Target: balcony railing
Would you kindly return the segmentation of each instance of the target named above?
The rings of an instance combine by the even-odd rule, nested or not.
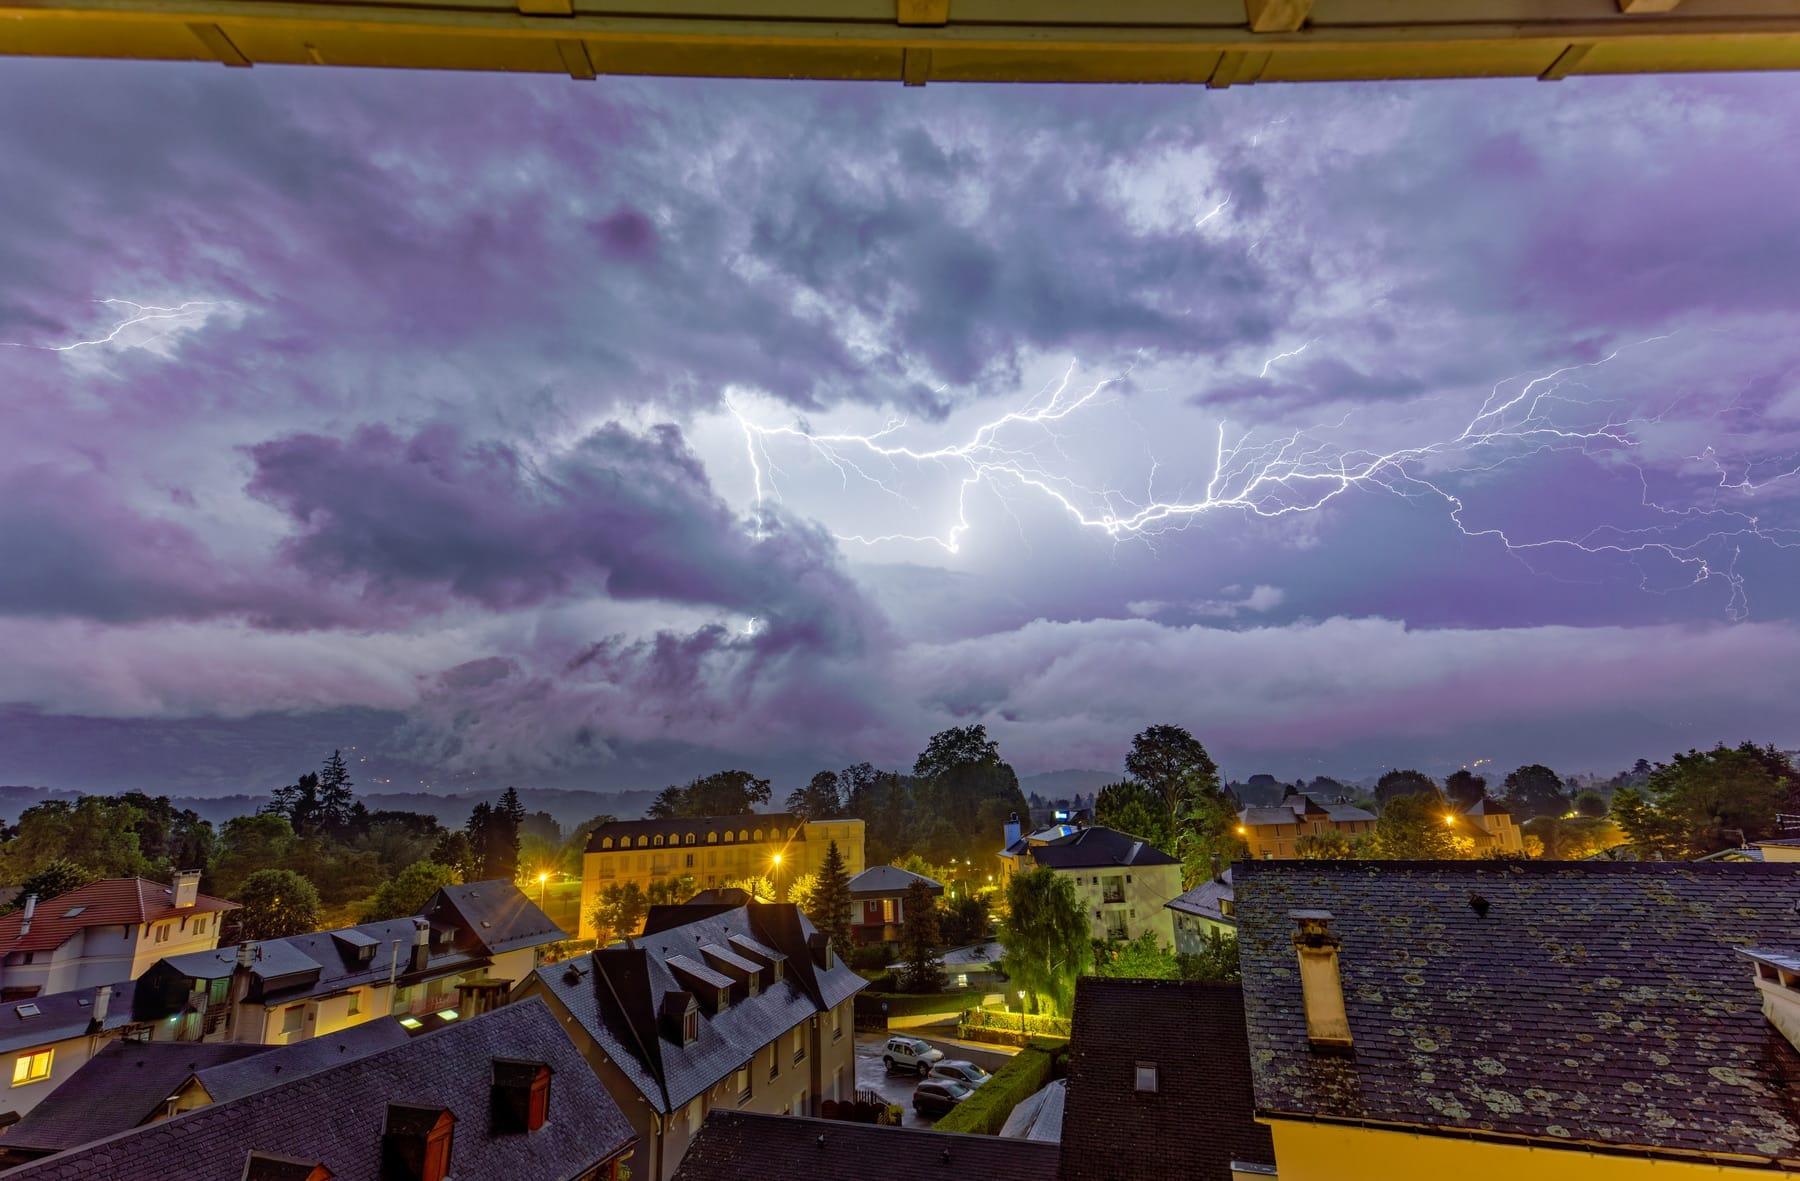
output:
[[[1122,904],[1125,900],[1123,889],[1119,888],[1107,888],[1104,890],[1102,900],[1104,904]]]

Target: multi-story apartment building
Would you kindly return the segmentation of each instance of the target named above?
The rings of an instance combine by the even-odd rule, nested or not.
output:
[[[689,877],[697,890],[721,886],[739,878],[768,877],[779,892],[798,875],[819,871],[831,843],[836,842],[847,874],[853,877],[864,869],[864,823],[856,818],[808,821],[789,813],[655,820],[618,821],[598,827],[590,833],[583,861],[580,937],[595,937],[589,914],[601,890],[630,882],[647,891],[658,880]]]
[[[155,1021],[158,1039],[286,1044],[307,1040],[383,1016],[396,1016],[416,1028],[427,1018],[466,1006],[472,991],[490,1000],[525,978],[541,962],[542,948],[567,936],[511,882],[503,880],[448,886],[435,893],[421,915],[171,957],[155,963],[138,983],[134,1005],[139,1021]]]
[[[168,884],[133,878],[100,880],[47,900],[27,895],[20,910],[0,918],[0,1002],[81,990],[137,979],[152,963],[168,956],[217,947],[223,914],[238,904],[198,893],[200,871],[178,872]]]
[[[728,1110],[805,1116],[815,1114],[826,1100],[847,1100],[855,1094],[853,997],[868,983],[833,956],[827,940],[793,904],[753,904],[722,912],[710,907],[660,909],[640,938],[535,972],[518,994],[544,998],[635,1129],[639,1146],[630,1167],[638,1181],[669,1181],[709,1111]],[[795,1161],[764,1161],[769,1175],[812,1171]]]
[[[1239,813],[1237,830],[1248,848],[1250,858],[1258,860],[1285,860],[1297,857],[1296,844],[1303,837],[1333,834],[1351,839],[1372,833],[1377,820],[1374,814],[1348,803],[1323,803],[1306,793],[1291,793],[1278,805],[1271,807],[1247,807]]]

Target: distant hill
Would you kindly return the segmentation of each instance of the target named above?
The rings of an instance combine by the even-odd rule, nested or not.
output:
[[[1122,773],[1083,769],[1068,769],[1034,774],[1020,777],[1021,790],[1028,796],[1034,793],[1048,800],[1055,800],[1078,794],[1091,794],[1103,786],[1118,780]]]

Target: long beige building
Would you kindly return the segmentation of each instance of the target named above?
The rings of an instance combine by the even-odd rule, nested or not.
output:
[[[820,870],[831,843],[836,841],[847,875],[854,876],[865,868],[864,823],[856,819],[806,820],[791,813],[619,821],[592,830],[583,859],[580,938],[595,938],[590,913],[601,890],[630,882],[647,891],[656,881],[689,876],[696,890],[717,887],[742,878],[767,877],[784,897],[786,887],[798,876]]]

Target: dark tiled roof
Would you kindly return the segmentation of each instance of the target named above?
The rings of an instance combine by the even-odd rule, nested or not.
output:
[[[442,887],[426,906],[425,915],[436,925],[448,923],[457,926],[487,955],[494,955],[562,940],[570,937],[510,881],[495,880]]]
[[[211,1105],[34,1162],[6,1174],[8,1181],[241,1181],[251,1152],[325,1164],[336,1181],[377,1181],[381,1174],[381,1137],[389,1103],[448,1109],[456,1119],[450,1170],[456,1181],[514,1181],[575,1175],[625,1149],[633,1138],[631,1127],[541,999],[531,998],[384,1051],[228,1102]],[[552,1072],[547,1121],[536,1132],[500,1135],[490,1133],[492,1062],[520,1057],[547,1062]]]
[[[1166,903],[1167,908],[1180,912],[1203,917],[1222,924],[1235,925],[1236,917],[1225,915],[1220,903],[1234,901],[1233,870],[1226,869],[1220,879],[1210,878]]]
[[[845,1002],[868,983],[839,960],[826,972],[815,967],[808,945],[816,930],[793,905],[755,904],[643,935],[634,946],[603,949],[581,959],[539,969],[535,975],[581,1025],[656,1111],[671,1113],[751,1060],[759,1049],[812,1016]],[[783,964],[782,981],[761,987],[755,997],[736,986],[728,1008],[713,1014],[702,1007],[698,1041],[686,1047],[666,1036],[659,1017],[666,997],[692,992],[696,978],[732,983],[707,965],[706,946],[726,948],[731,956],[755,962],[778,960]],[[699,971],[678,971],[682,961]]]
[[[1029,847],[1028,852],[1038,864],[1057,869],[1080,869],[1119,866],[1151,866],[1179,864],[1178,860],[1137,837],[1104,827],[1088,827],[1049,845]]]
[[[586,852],[610,851],[601,842],[610,837],[616,847],[623,838],[630,838],[635,843],[638,837],[663,838],[665,846],[683,844],[688,833],[695,834],[695,845],[708,845],[708,833],[717,833],[722,844],[725,832],[753,834],[746,839],[755,843],[754,831],[761,829],[765,841],[789,839],[785,836],[787,828],[795,829],[793,840],[805,840],[805,820],[798,815],[785,813],[616,821],[595,828],[589,835]]]
[[[934,895],[942,895],[944,888],[942,884],[930,878],[890,865],[882,865],[869,868],[849,879],[849,888],[852,897],[857,899],[904,895],[915,881],[926,883]]]
[[[1752,974],[1737,948],[1794,942],[1800,865],[1558,862],[1243,862],[1237,866],[1237,913],[1258,1110],[1317,1118],[1411,1125],[1557,1142],[1604,1144],[1657,1153],[1732,1156],[1800,1164],[1800,1054],[1763,1018]],[[1318,1055],[1309,1050],[1289,911],[1316,908],[1332,912],[1354,1052],[1349,1058]]]
[[[1286,825],[1298,825],[1301,819],[1291,808],[1279,806],[1268,807],[1247,807],[1239,813],[1239,823],[1248,827],[1260,827]]]
[[[1497,800],[1485,795],[1464,811],[1465,815],[1475,816],[1484,815],[1510,815],[1510,810],[1504,804]]]
[[[411,1037],[405,1028],[393,1017],[384,1017],[278,1048],[271,1053],[236,1059],[195,1071],[193,1076],[214,1103],[225,1102],[298,1078],[401,1045]]]
[[[674,1174],[675,1181],[766,1181],[773,1175],[865,1181],[908,1181],[942,1177],[968,1181],[1054,1181],[1058,1147],[1050,1143],[727,1110],[711,1112]]]
[[[252,1044],[139,1043],[114,1041],[105,1047],[40,1102],[0,1138],[0,1148],[64,1150],[136,1127],[161,1111],[168,1100],[195,1071],[272,1051],[274,1047]]]
[[[93,1032],[93,1006],[97,989],[87,989],[50,994],[0,1004],[0,1053],[45,1045]],[[131,1022],[136,984],[130,980],[113,985],[104,1030],[116,1030]],[[5,1108],[4,1100],[0,1100],[0,1110]]]
[[[238,908],[237,903],[198,894],[194,906],[178,909],[173,906],[173,886],[140,878],[102,879],[36,904],[29,932],[23,932],[23,910],[0,917],[0,954],[57,948],[78,931],[95,926],[140,925],[186,915],[211,913]]]
[[[1146,1159],[1155,1159],[1154,1176],[1172,1181],[1230,1181],[1232,1160],[1273,1165],[1274,1155],[1270,1130],[1254,1121],[1249,1045],[1245,1035],[1243,994],[1237,984],[1163,980],[1126,980],[1085,977],[1078,982],[1071,1036],[1068,1090],[1063,1121],[1060,1181],[1134,1181],[1145,1176]],[[1152,1095],[1136,1092],[1136,1065],[1141,1062],[1156,1064],[1158,1089]]]

